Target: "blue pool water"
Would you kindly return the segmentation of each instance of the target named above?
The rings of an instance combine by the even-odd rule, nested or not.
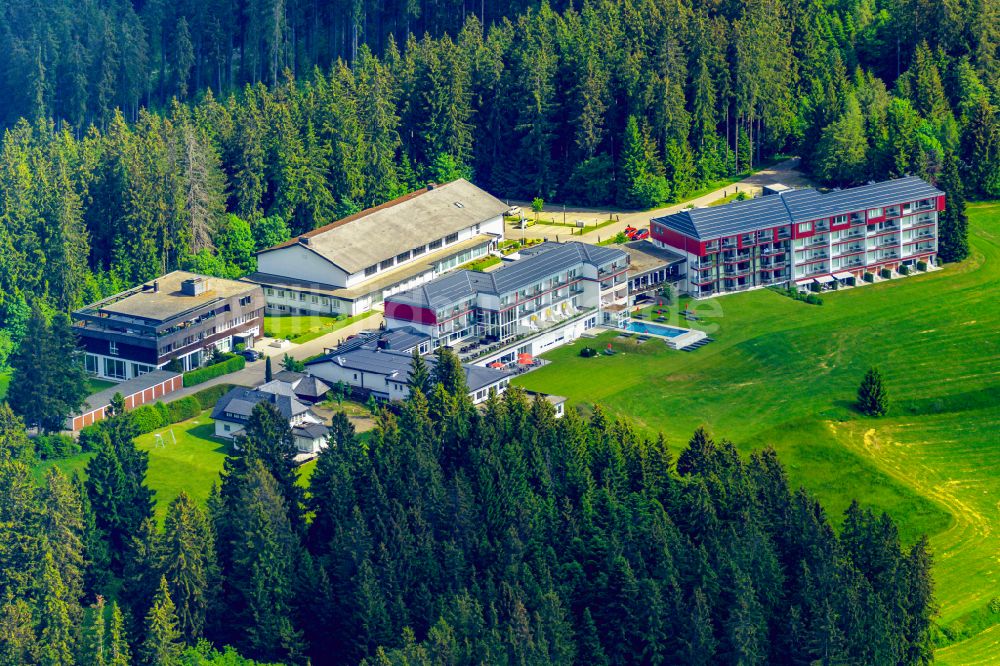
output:
[[[629,321],[625,327],[625,330],[641,334],[646,334],[672,338],[687,332],[687,330],[678,328],[649,323],[633,321]]]

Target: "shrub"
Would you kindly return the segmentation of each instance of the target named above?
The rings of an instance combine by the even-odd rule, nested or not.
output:
[[[580,352],[579,356],[586,358],[594,357],[598,354],[595,348],[589,347],[584,347]]]
[[[891,277],[891,270],[887,268],[882,268],[880,271],[880,276],[884,279],[890,279]]]
[[[168,424],[160,410],[154,405],[147,404],[134,409],[132,413],[135,424],[141,433],[147,433],[164,426]]]
[[[199,400],[194,396],[187,396],[178,400],[167,403],[170,417],[168,423],[174,423],[192,418],[198,415],[202,409]]]
[[[898,272],[902,275],[909,275],[911,271],[910,267],[904,265],[899,267],[899,271]]]
[[[823,302],[821,297],[815,294],[809,294],[805,297],[804,301],[809,304],[818,305],[822,305]]]
[[[922,271],[926,271],[928,267],[927,263],[923,261],[917,261],[916,266],[917,270]]]
[[[219,363],[185,373],[183,376],[183,382],[185,387],[193,386],[226,374],[238,371],[245,367],[246,361],[242,356],[235,355]]]
[[[870,283],[874,282],[874,274],[867,272],[863,274],[863,280],[866,282]]]
[[[238,353],[243,351],[247,348],[246,347],[245,343],[237,343],[234,348],[234,351]]]
[[[99,424],[93,424],[80,429],[78,436],[78,443],[83,451],[96,451],[102,439],[101,430]]]
[[[51,434],[36,437],[33,441],[37,457],[43,460],[48,460],[69,457],[78,453],[81,451],[81,447],[71,436],[60,434]]]

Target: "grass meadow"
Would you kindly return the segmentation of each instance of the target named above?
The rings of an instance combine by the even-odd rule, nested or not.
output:
[[[769,445],[777,449],[793,482],[809,488],[821,499],[836,525],[852,498],[893,516],[907,544],[927,533],[934,552],[939,621],[950,644],[936,653],[939,664],[986,663],[1000,651],[1000,613],[990,611],[989,602],[1000,594],[1000,312],[1000,203],[970,205],[971,258],[942,270],[823,295],[824,305],[809,305],[765,289],[691,304],[702,318],[698,325],[717,341],[692,353],[672,351],[655,339],[639,346],[606,333],[593,345],[602,348],[609,342],[621,353],[587,359],[579,357],[580,343],[546,354],[553,363],[518,379],[528,389],[564,395],[583,407],[597,402],[614,414],[629,418],[650,435],[663,431],[677,453],[698,425],[706,425],[716,438],[730,438],[743,452]],[[864,371],[875,364],[885,375],[893,404],[887,417],[869,420],[852,409],[856,391]],[[669,324],[685,326],[674,310]]]

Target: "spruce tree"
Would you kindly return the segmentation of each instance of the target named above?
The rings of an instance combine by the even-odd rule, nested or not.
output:
[[[68,591],[60,575],[51,551],[47,551],[44,555],[40,580],[40,597],[38,603],[38,611],[41,621],[41,628],[39,634],[39,642],[41,649],[39,663],[48,666],[69,666],[75,663],[73,657],[75,646],[74,640],[75,630],[70,614],[70,605],[68,601]]]
[[[452,351],[442,346],[436,352],[432,376],[435,384],[441,384],[446,392],[457,398],[466,396],[468,392],[465,375],[465,371],[457,355]]]
[[[858,389],[858,409],[868,416],[879,417],[885,415],[889,407],[889,400],[882,375],[878,369],[873,367],[867,371]]]
[[[938,255],[943,262],[961,261],[969,256],[968,223],[964,187],[958,167],[958,160],[954,154],[948,153],[945,158],[943,171],[938,181],[938,186],[946,193],[945,210],[940,213],[938,229]]]
[[[142,650],[144,662],[150,666],[176,666],[180,664],[180,657],[184,647],[174,605],[171,599],[166,578],[161,576],[160,584],[152,605],[145,618],[145,626],[146,636]]]
[[[193,644],[200,636],[205,625],[206,615],[211,599],[215,566],[214,537],[205,513],[182,491],[170,504],[164,523],[163,533],[159,536],[156,555],[160,561],[159,567],[166,579],[176,608],[179,630],[188,643]]]
[[[412,354],[411,367],[408,374],[408,380],[411,391],[417,390],[426,395],[431,387],[431,377],[426,363],[415,347]]]
[[[107,658],[107,666],[131,666],[131,653],[125,631],[125,625],[122,612],[117,602],[113,601],[111,607],[111,620],[108,633]]]
[[[82,662],[96,666],[107,666],[108,662],[106,649],[105,600],[101,595],[97,595],[95,603],[90,606],[91,611],[89,615],[90,619],[86,628],[84,638],[85,642]]]
[[[270,356],[265,357],[265,381],[268,382],[273,381],[272,361]]]

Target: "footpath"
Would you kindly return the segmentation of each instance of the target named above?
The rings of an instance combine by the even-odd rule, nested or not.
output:
[[[586,231],[581,235],[572,235],[574,230],[566,226],[545,224],[543,220],[523,230],[518,229],[516,224],[509,224],[505,232],[507,238],[541,238],[560,241],[573,240],[596,243],[614,236],[629,226],[647,228],[651,219],[671,214],[692,207],[703,207],[738,192],[745,192],[749,195],[758,194],[763,186],[779,183],[792,187],[804,187],[812,185],[799,170],[799,158],[791,158],[757,172],[737,182],[689,200],[652,210],[614,213],[615,222],[600,228]],[[563,208],[551,206],[543,210],[542,215],[558,221],[564,216],[570,225],[581,219],[589,228],[598,222],[607,219],[608,209],[567,208],[564,213]]]

